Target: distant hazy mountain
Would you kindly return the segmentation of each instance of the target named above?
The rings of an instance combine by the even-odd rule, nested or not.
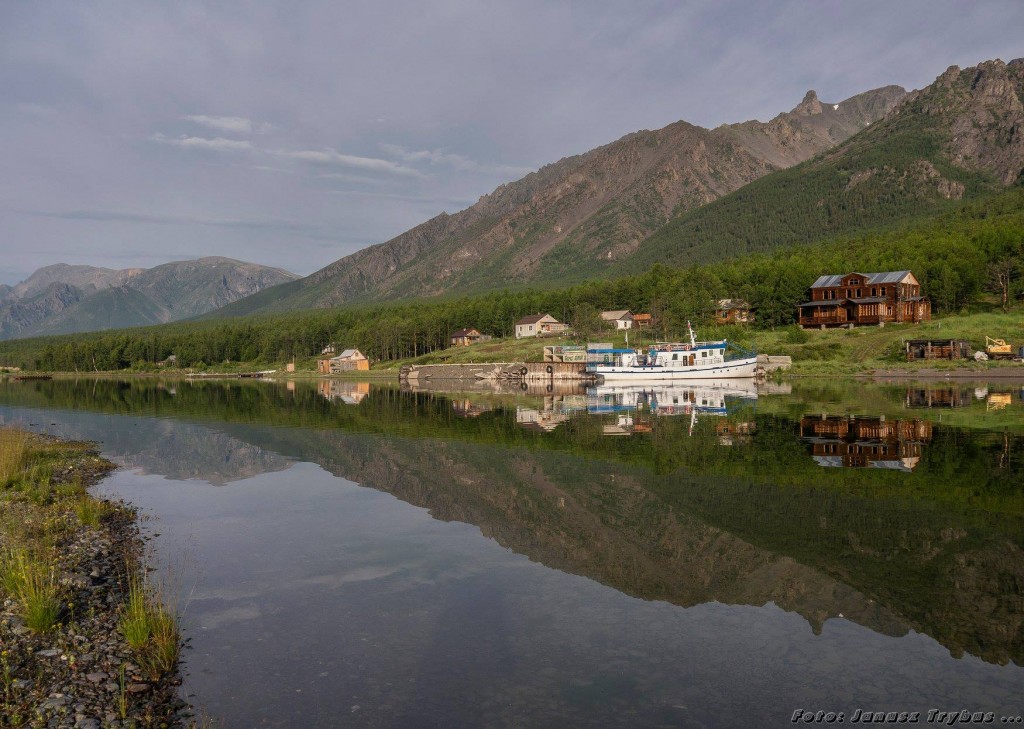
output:
[[[40,269],[18,285],[0,287],[0,339],[138,326],[172,321],[202,314],[272,286],[293,280],[296,276],[284,270],[218,257],[208,257],[196,260],[174,262],[147,269],[128,269],[120,270],[59,264]]]
[[[834,146],[886,115],[906,94],[902,87],[890,86],[855,96],[837,104],[822,103],[811,90],[799,105],[767,122],[750,121],[709,130],[681,121],[655,131],[640,131],[584,154],[558,161],[482,197],[476,204],[454,215],[442,214],[385,243],[354,253],[301,280],[272,289],[226,308],[223,315],[334,305],[352,301],[426,296],[452,290],[483,290],[520,282],[556,280],[595,264],[606,267],[633,255],[646,238],[676,216],[706,204],[776,170],[792,166]]]

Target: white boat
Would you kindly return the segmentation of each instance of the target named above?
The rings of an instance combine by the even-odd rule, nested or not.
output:
[[[587,372],[603,376],[605,380],[625,380],[642,381],[653,380],[751,378],[755,376],[757,367],[757,355],[724,340],[705,342],[697,342],[692,327],[688,324],[690,343],[657,343],[642,349],[588,349]],[[738,351],[740,356],[728,358],[727,351],[730,347]]]

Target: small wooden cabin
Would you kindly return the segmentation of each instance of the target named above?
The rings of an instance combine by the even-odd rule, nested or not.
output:
[[[369,359],[357,349],[346,349],[336,357],[318,360],[318,372],[325,374],[333,374],[350,371],[368,371],[370,367]]]
[[[450,337],[450,345],[454,347],[459,346],[468,346],[481,340],[482,334],[474,328],[463,328],[452,333]]]
[[[744,300],[740,299],[721,299],[716,301],[714,319],[717,324],[746,324],[753,323],[754,317],[750,304]]]
[[[798,320],[801,327],[825,328],[838,326],[851,328],[858,325],[883,325],[889,322],[919,322],[931,319],[931,306],[929,300],[920,294],[920,284],[911,272],[905,270],[893,272],[833,274],[820,276],[810,287],[811,301],[798,304]]]

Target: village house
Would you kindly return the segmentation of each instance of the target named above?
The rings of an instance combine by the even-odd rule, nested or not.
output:
[[[633,314],[628,310],[614,310],[612,311],[605,311],[601,312],[601,318],[604,322],[613,326],[618,330],[627,330],[633,327]]]
[[[337,356],[329,359],[324,359],[318,360],[318,372],[325,374],[333,374],[350,371],[369,371],[369,359],[357,349],[346,349]]]
[[[753,323],[754,317],[750,304],[746,301],[741,299],[721,299],[716,301],[714,319],[717,324],[746,324]]]
[[[921,322],[931,318],[931,306],[929,300],[921,295],[919,282],[909,270],[877,273],[853,273],[820,276],[811,286],[811,301],[798,305],[798,320],[801,327],[825,327],[840,326],[851,328],[857,325],[883,325],[888,322]]]
[[[453,332],[450,337],[450,346],[468,346],[484,339],[489,339],[489,337],[484,337],[479,331],[474,328],[464,328]]]
[[[515,338],[542,336],[550,336],[565,333],[569,327],[547,314],[536,314],[524,317],[515,323]]]

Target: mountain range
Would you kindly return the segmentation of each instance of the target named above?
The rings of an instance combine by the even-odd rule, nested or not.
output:
[[[658,263],[686,266],[815,242],[896,225],[1024,183],[1024,58],[1006,63],[993,59],[969,68],[950,67],[930,85],[914,92],[892,85],[859,94],[838,103],[825,103],[811,90],[798,105],[767,122],[749,121],[707,129],[681,121],[654,131],[642,130],[580,155],[565,158],[498,188],[461,212],[440,214],[392,239],[344,257],[303,279],[277,269],[212,258],[123,271],[64,265],[47,267],[15,287],[0,286],[0,339],[156,323],[192,317],[230,317],[455,294],[472,294],[510,287],[551,286],[641,272]]]
[[[908,93],[896,85],[868,91],[838,103],[825,103],[811,90],[797,106],[767,122],[751,121],[706,129],[681,121],[655,131],[640,131],[581,155],[566,158],[499,188],[459,213],[439,215],[392,239],[343,258],[306,277],[262,292],[221,309],[213,316],[232,316],[457,293],[475,293],[518,285],[552,285],[643,270],[658,262],[684,266],[881,227],[938,211],[958,201],[991,193],[1021,182],[1024,156],[1024,58],[1006,63],[994,59],[966,69],[951,67],[926,88]]]
[[[173,262],[146,269],[136,268],[119,270],[80,265],[57,264],[41,268],[16,286],[0,285],[0,339],[150,325],[183,319],[206,313],[270,287],[296,279],[295,275],[283,270],[221,257],[207,257],[195,260]]]

